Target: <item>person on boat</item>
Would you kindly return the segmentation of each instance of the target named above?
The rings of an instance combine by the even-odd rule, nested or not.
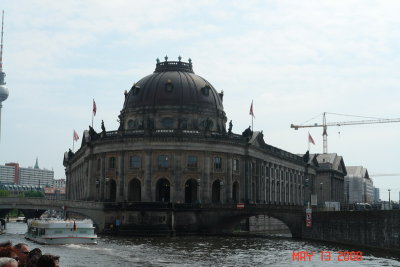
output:
[[[18,252],[19,261],[19,265],[25,265],[26,263],[29,252],[29,246],[27,244],[23,243],[19,243],[15,245],[14,248],[16,248]]]
[[[14,247],[8,246],[6,247],[1,247],[0,250],[0,257],[6,257],[16,259],[14,260],[19,261],[18,252]]]
[[[0,267],[18,267],[18,263],[15,259],[7,257],[0,257]]]
[[[4,247],[8,247],[13,245],[12,244],[11,241],[8,241],[0,243],[0,248]]]
[[[41,256],[38,261],[36,267],[59,267],[59,256],[52,255],[48,254],[45,254]]]
[[[31,250],[28,255],[25,267],[36,267],[39,259],[42,255],[42,251],[38,248],[34,248],[36,249]]]

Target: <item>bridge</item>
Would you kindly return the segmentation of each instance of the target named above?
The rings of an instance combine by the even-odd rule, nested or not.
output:
[[[296,205],[250,204],[239,205],[235,204],[188,204],[153,202],[99,202],[64,200],[49,200],[41,198],[0,198],[0,217],[4,217],[11,209],[19,209],[29,218],[38,217],[47,210],[59,210],[66,206],[66,211],[71,217],[75,214],[90,218],[94,221],[98,232],[103,233],[109,232],[122,235],[161,235],[226,234],[231,233],[236,225],[242,220],[252,216],[265,215],[278,219],[287,225],[293,237],[368,247],[376,247],[400,251],[400,210],[346,211],[312,212],[312,227],[307,228],[305,224],[305,207]],[[122,222],[117,228],[116,221]]]

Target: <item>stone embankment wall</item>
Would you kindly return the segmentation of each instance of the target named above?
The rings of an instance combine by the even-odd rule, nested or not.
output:
[[[312,228],[306,228],[304,223],[302,234],[302,238],[346,244],[354,246],[365,247],[371,247],[394,250],[400,251],[400,210],[378,210],[376,211],[351,211],[329,212],[316,212],[312,213]]]

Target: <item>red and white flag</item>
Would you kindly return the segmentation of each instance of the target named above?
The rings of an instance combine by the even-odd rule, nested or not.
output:
[[[308,135],[308,142],[313,144],[314,146],[315,144],[314,140],[310,134],[309,132]]]
[[[93,98],[93,114],[95,117],[97,109],[96,104]]]
[[[73,134],[73,140],[76,141],[80,138],[79,137],[76,131],[74,129]]]
[[[253,107],[253,101],[252,99],[252,103],[251,103],[249,115],[253,115],[251,116],[256,117],[254,116]]]

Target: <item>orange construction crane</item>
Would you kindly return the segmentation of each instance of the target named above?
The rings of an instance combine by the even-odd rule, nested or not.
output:
[[[328,153],[327,136],[327,127],[330,126],[340,126],[351,125],[368,124],[389,123],[400,122],[400,118],[391,119],[375,118],[371,120],[363,120],[351,121],[337,122],[333,122],[327,123],[326,118],[326,114],[330,114],[346,116],[365,118],[370,118],[368,117],[359,116],[351,115],[334,113],[330,113],[324,112],[323,115],[323,120],[322,124],[320,124],[316,123],[307,125],[305,124],[301,125],[297,125],[291,124],[291,126],[290,127],[295,129],[296,131],[300,128],[321,127],[323,128],[323,152],[324,154]]]

